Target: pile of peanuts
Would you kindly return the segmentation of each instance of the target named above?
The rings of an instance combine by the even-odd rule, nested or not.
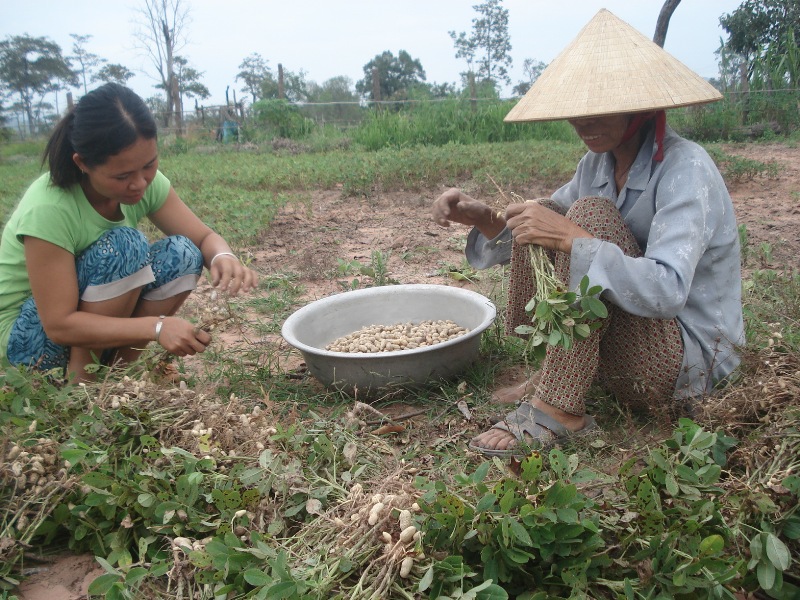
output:
[[[349,353],[373,353],[406,350],[438,344],[466,334],[469,330],[450,320],[426,320],[418,323],[406,323],[391,325],[373,325],[364,327],[352,333],[337,339],[327,345],[325,349],[329,351]]]

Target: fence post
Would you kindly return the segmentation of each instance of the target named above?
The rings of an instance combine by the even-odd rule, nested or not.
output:
[[[469,82],[469,86],[471,107],[474,113],[477,111],[477,97],[475,81],[475,77],[474,72],[470,71],[468,76]]]
[[[378,71],[378,67],[372,67],[372,89],[373,101],[376,102],[376,109],[380,109],[381,94],[380,91],[380,83]]]
[[[742,125],[746,125],[749,117],[749,89],[748,66],[746,62],[742,62],[739,66],[741,91],[742,95]]]

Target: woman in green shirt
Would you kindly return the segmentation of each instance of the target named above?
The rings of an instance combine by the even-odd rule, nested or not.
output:
[[[0,355],[12,364],[44,369],[66,369],[70,379],[91,380],[85,368],[102,356],[104,363],[133,361],[149,341],[155,341],[172,354],[183,357],[205,351],[212,337],[189,322],[174,316],[196,285],[204,265],[210,272],[212,284],[233,294],[250,291],[257,283],[256,273],[242,264],[222,237],[207,226],[186,206],[158,168],[157,127],[149,110],[140,97],[123,85],[107,84],[83,96],[76,106],[58,123],[49,140],[44,154],[50,170],[31,185],[5,225],[0,243]],[[136,226],[145,217],[167,236],[151,245]]]

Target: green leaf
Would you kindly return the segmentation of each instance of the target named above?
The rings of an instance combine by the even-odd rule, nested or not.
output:
[[[417,591],[421,593],[427,590],[430,586],[433,580],[434,572],[434,568],[432,563],[431,565],[426,571],[422,578],[419,580]]]
[[[484,495],[481,499],[477,504],[475,510],[478,513],[484,512],[490,510],[494,505],[496,501],[496,495],[489,493]]]
[[[65,449],[61,451],[62,457],[65,461],[69,461],[73,467],[79,464],[89,453],[88,451],[79,449]]]
[[[105,596],[105,600],[129,600],[130,596],[122,587],[122,582],[117,582],[109,589]]]
[[[483,481],[486,477],[488,473],[491,463],[487,462],[483,462],[476,470],[472,476],[473,483],[479,483]]]
[[[608,312],[607,308],[604,303],[597,298],[591,296],[586,298],[588,309],[597,317],[601,318],[605,318],[608,316]]]
[[[767,533],[764,545],[767,557],[772,565],[777,569],[781,571],[788,569],[791,559],[789,551],[785,544],[776,536],[771,533]]]
[[[673,474],[671,473],[667,473],[665,479],[665,483],[666,489],[668,494],[673,497],[678,495],[679,491],[678,485]]]
[[[507,592],[501,587],[493,583],[489,582],[491,584],[479,591],[476,596],[476,600],[508,600],[509,597]]]
[[[529,534],[527,530],[517,521],[509,517],[509,523],[511,531],[515,538],[521,543],[527,546],[531,546],[533,543]]]
[[[84,474],[81,479],[83,483],[92,487],[103,489],[110,487],[115,483],[114,479],[103,473],[96,471],[95,471]]]
[[[268,587],[267,597],[273,600],[279,600],[291,598],[296,592],[296,583],[292,581],[286,581],[284,582],[279,582],[269,588]]]
[[[96,578],[88,585],[88,593],[92,595],[98,595],[102,596],[106,594],[117,581],[121,578],[117,575],[107,573]]]
[[[130,569],[126,575],[125,580],[125,586],[132,586],[137,584],[148,575],[148,571],[145,567],[135,567]]]
[[[588,275],[584,275],[581,280],[579,286],[580,295],[585,296],[589,287],[589,280]]]
[[[707,537],[702,540],[699,547],[700,554],[704,556],[711,556],[719,554],[724,548],[724,539],[718,533]]]
[[[541,320],[547,320],[551,317],[552,313],[552,309],[547,301],[542,301],[537,305],[536,310],[534,314],[535,318]]]
[[[156,498],[153,494],[149,493],[142,493],[137,496],[137,501],[142,507],[147,508],[152,506],[155,502]]]
[[[757,576],[760,586],[766,591],[770,590],[774,587],[776,578],[776,572],[774,567],[768,563],[760,562],[757,567]]]
[[[541,454],[538,452],[534,452],[523,460],[520,466],[521,468],[521,474],[520,476],[523,482],[530,483],[535,483],[540,476],[543,464]]]
[[[796,495],[800,496],[800,476],[794,475],[789,475],[781,482],[783,486],[787,488],[791,492]]]
[[[574,334],[578,337],[582,339],[586,338],[590,335],[591,331],[590,326],[584,323],[579,323],[574,326]]]
[[[273,583],[273,579],[266,573],[262,569],[252,568],[244,572],[243,576],[247,583],[255,587],[261,587],[269,585]]]
[[[500,508],[503,513],[509,513],[512,509],[517,499],[516,495],[514,490],[510,490],[504,494],[499,503]]]
[[[782,533],[785,537],[789,539],[794,540],[800,539],[800,519],[795,514],[785,520],[782,529]]]

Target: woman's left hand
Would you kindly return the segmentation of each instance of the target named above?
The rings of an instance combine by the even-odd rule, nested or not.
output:
[[[238,257],[226,254],[218,255],[209,269],[211,277],[211,282],[214,287],[227,292],[235,296],[239,291],[248,292],[255,288],[258,282],[258,277],[256,273],[241,263]]]
[[[592,238],[591,234],[564,216],[548,208],[537,202],[526,202],[509,205],[506,210],[506,221],[515,242],[519,244],[533,244],[569,254],[572,249],[572,243],[575,238]]]

